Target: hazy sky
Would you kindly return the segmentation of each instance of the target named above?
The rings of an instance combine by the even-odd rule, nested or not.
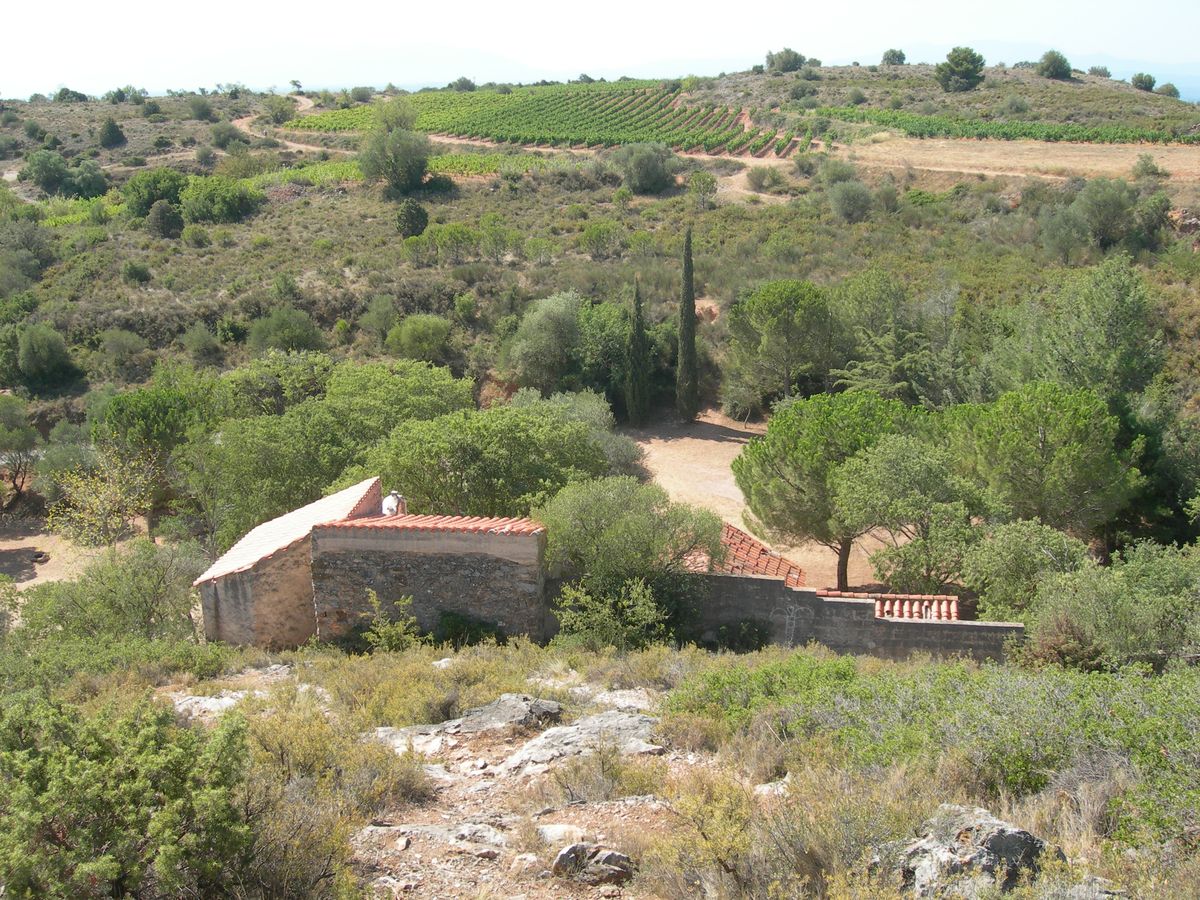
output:
[[[660,4],[622,0],[582,3],[457,0],[421,4],[372,0],[332,3],[207,0],[169,3],[127,0],[115,5],[69,0],[46,8],[34,3],[9,3],[0,44],[0,97],[22,97],[64,86],[94,94],[131,82],[153,92],[239,81],[255,88],[286,88],[296,78],[307,88],[394,84],[402,86],[441,85],[462,74],[478,81],[560,79],[586,72],[594,77],[703,75],[749,68],[769,49],[787,46],[828,63],[877,62],[884,48],[900,47],[912,62],[939,60],[952,45],[971,45],[992,62],[1035,58],[1050,46],[1062,50],[1076,67],[1107,64],[1117,78],[1143,70],[1176,84],[1187,98],[1200,100],[1199,0],[1160,0],[1139,5],[1126,0],[1011,0],[984,4],[970,0],[790,2]]]

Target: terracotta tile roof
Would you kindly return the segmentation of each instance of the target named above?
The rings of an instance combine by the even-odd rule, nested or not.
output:
[[[371,508],[378,508],[379,480],[376,476],[262,524],[251,530],[193,583],[197,586],[224,576],[245,570],[304,539],[316,525],[342,520],[361,511],[366,502],[374,495],[376,505]]]
[[[723,527],[722,542],[726,550],[726,558],[721,564],[712,567],[712,571],[724,574],[761,576],[782,578],[789,587],[802,587],[804,583],[804,573],[798,565],[780,555],[746,532],[726,523]]]
[[[324,527],[343,528],[385,529],[411,531],[468,533],[523,536],[540,534],[545,531],[544,525],[526,518],[480,517],[402,514],[391,516],[375,516],[323,523]]]

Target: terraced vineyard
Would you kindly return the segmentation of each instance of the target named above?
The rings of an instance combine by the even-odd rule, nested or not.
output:
[[[416,128],[424,132],[528,145],[608,147],[643,142],[662,143],[678,150],[758,155],[765,152],[787,153],[791,144],[771,128],[746,129],[740,108],[712,105],[681,105],[678,93],[658,87],[572,86],[520,88],[510,93],[485,92],[457,93],[444,91],[416,94],[410,98],[417,110]],[[375,123],[374,109],[363,106],[302,117],[287,123],[288,129],[333,132],[368,131]]]
[[[994,121],[966,119],[940,115],[923,115],[901,111],[850,107],[829,107],[816,110],[818,115],[855,123],[865,123],[892,128],[914,137],[942,137],[1014,140],[1023,139],[1054,142],[1107,143],[1200,143],[1200,133],[1179,131],[1141,129],[1119,125],[1092,125],[1022,121]]]

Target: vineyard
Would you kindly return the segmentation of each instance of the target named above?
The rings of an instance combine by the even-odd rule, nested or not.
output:
[[[1022,139],[1053,142],[1108,143],[1200,143],[1200,134],[1193,132],[1180,132],[1134,128],[1118,125],[1090,125],[1011,121],[1001,122],[964,119],[941,115],[923,115],[894,110],[866,109],[859,107],[829,107],[817,109],[817,115],[848,122],[876,125],[897,130],[914,137],[937,137],[1018,140]]]
[[[610,147],[634,143],[660,143],[682,151],[760,155],[767,151],[785,156],[793,141],[771,128],[746,128],[739,108],[711,104],[690,106],[680,105],[678,92],[656,87],[617,88],[610,84],[603,90],[587,87],[522,88],[507,94],[486,91],[459,93],[445,91],[421,93],[409,97],[417,111],[416,128],[424,132],[527,145]],[[289,129],[330,132],[362,132],[375,126],[374,108],[362,106],[298,118],[286,124]]]

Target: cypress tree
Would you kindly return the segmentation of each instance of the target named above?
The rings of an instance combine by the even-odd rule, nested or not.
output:
[[[696,343],[696,315],[692,252],[692,230],[690,225],[685,234],[683,257],[682,289],[680,307],[679,340],[677,370],[676,403],[678,414],[686,421],[691,421],[696,417],[699,408],[698,365]]]
[[[646,423],[649,409],[651,366],[649,341],[647,336],[639,282],[635,280],[633,299],[632,321],[627,340],[627,370],[625,388],[626,408],[629,422],[638,428]]]

